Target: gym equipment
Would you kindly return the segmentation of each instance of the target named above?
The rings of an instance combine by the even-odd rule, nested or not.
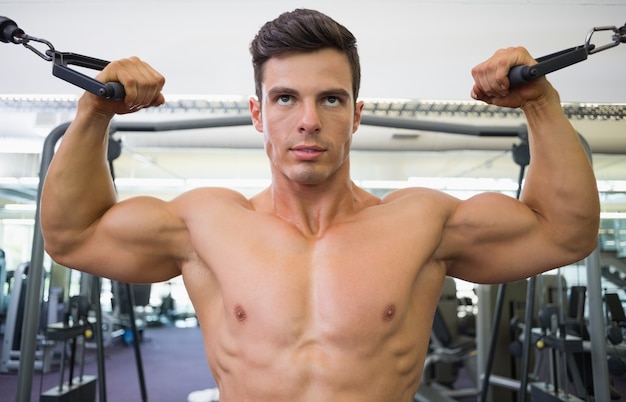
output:
[[[486,285],[481,285],[477,287],[479,309],[477,316],[477,335],[476,339],[479,353],[477,357],[478,367],[477,371],[482,374],[486,372],[487,355],[491,355],[489,375],[490,392],[494,401],[509,401],[514,399],[514,392],[517,392],[521,383],[516,379],[520,370],[520,365],[511,352],[511,343],[513,339],[510,333],[511,321],[522,321],[526,306],[527,280],[506,283],[506,292],[501,292],[500,286]],[[498,329],[493,327],[499,304],[501,317],[498,321]],[[481,383],[481,397],[484,392],[484,377],[479,379]],[[496,332],[501,335],[492,339],[492,334]]]
[[[456,400],[452,398],[445,395],[442,395],[439,391],[432,388],[428,385],[421,385],[419,390],[417,394],[413,397],[413,402],[456,402]]]
[[[586,400],[588,396],[575,360],[572,354],[583,352],[583,341],[580,337],[568,334],[565,328],[565,324],[560,317],[560,305],[548,303],[540,310],[539,315],[540,328],[532,331],[531,341],[535,344],[542,341],[550,355],[551,385],[535,382],[531,384],[531,394],[534,400],[541,400],[550,399],[555,397],[570,401],[578,401],[577,397],[563,390],[568,388],[561,384],[566,382],[559,374],[569,373],[577,394]]]
[[[604,324],[604,320],[602,314],[601,278],[600,259],[600,248],[598,247],[585,260],[585,264],[587,268],[587,283],[589,307],[589,326],[591,349],[591,358],[593,370],[594,395],[597,401],[606,401],[610,400],[611,396],[608,378],[608,368],[606,364],[606,346],[602,334],[602,329]]]
[[[607,328],[607,339],[614,345],[621,344],[624,340],[622,329],[626,324],[626,315],[622,306],[618,293],[605,293],[605,303],[607,307],[607,321],[611,323]]]
[[[594,382],[592,369],[591,356],[586,346],[590,340],[590,335],[584,317],[584,308],[586,297],[586,286],[574,286],[570,288],[569,296],[568,313],[565,322],[565,331],[567,335],[573,335],[583,340],[583,351],[572,352],[572,356],[574,360],[574,365],[580,374],[583,384],[586,389],[586,394],[590,397],[594,397]],[[618,391],[609,384],[609,389],[612,400],[620,399],[621,397]],[[574,379],[568,365],[568,379],[572,382]],[[581,393],[579,396],[585,395]]]
[[[23,326],[24,326],[26,294],[27,286],[30,279],[29,271],[30,263],[23,263],[17,267],[13,273],[13,284],[10,291],[10,299],[9,299],[4,332],[0,357],[0,373],[6,373],[18,370],[21,360],[21,354],[23,343]],[[34,348],[35,352],[33,364],[33,369],[46,373],[50,371],[51,367],[53,351],[53,345],[41,337],[36,335]],[[36,329],[42,328],[39,319],[33,324]],[[48,305],[49,310],[55,310]]]
[[[453,277],[446,277],[438,305],[435,312],[431,334],[430,349],[424,364],[421,386],[425,385],[437,390],[445,396],[454,397],[476,396],[479,392],[476,387],[465,389],[452,389],[452,385],[457,378],[458,367],[465,367],[471,378],[475,379],[475,365],[473,361],[476,355],[476,343],[474,338],[459,333],[457,325],[458,317],[458,304],[456,283]]]
[[[587,34],[584,44],[547,55],[536,59],[537,64],[530,66],[516,66],[511,69],[508,75],[511,85],[516,86],[521,85],[539,77],[582,61],[586,60],[588,56],[616,46],[622,43],[626,43],[626,25],[619,28],[612,26],[593,27]],[[595,32],[601,31],[613,31],[612,41],[604,45],[597,47],[590,42]]]
[[[538,60],[539,63],[533,66],[517,66],[510,70],[509,77],[512,86],[520,85],[540,76],[586,59],[588,54],[591,54],[614,47],[621,43],[626,41],[626,25],[618,29],[614,27],[595,27],[588,33],[584,46],[569,49],[546,56]],[[597,249],[586,258],[589,287],[593,295],[590,299],[590,309],[597,311],[601,310],[599,299],[600,279],[599,260],[599,249]],[[600,378],[608,379],[608,374],[600,360],[602,355],[606,353],[604,346],[596,342],[593,355],[594,367],[599,368],[594,371],[594,383],[598,390],[595,394],[600,400],[609,400],[608,381],[604,387],[600,386]],[[522,362],[522,379],[518,396],[518,401],[525,402],[528,388],[528,370],[530,354],[531,327],[528,325],[524,328]],[[529,279],[526,315],[525,322],[530,323],[533,317],[536,277]],[[609,30],[614,32],[611,43],[597,48],[590,42],[594,32]],[[501,311],[502,297],[506,289],[506,285],[502,283],[499,287],[499,294],[494,321],[491,346],[497,337],[497,332]],[[493,347],[490,347],[483,383],[481,402],[486,402],[493,355]],[[556,395],[548,396],[550,390],[538,387],[533,389],[533,398],[539,398],[539,393],[544,392],[544,397],[559,400],[560,396]],[[592,328],[597,328],[600,323],[595,315],[592,315]],[[520,177],[521,181],[525,160],[515,160],[521,166]],[[590,159],[591,153],[588,146],[584,146]]]
[[[498,287],[495,312],[493,318],[493,323],[491,336],[491,340],[487,357],[487,362],[481,390],[481,402],[486,402],[490,382],[490,378],[493,366],[493,361],[495,357],[496,340],[498,335],[507,284],[500,284]],[[527,133],[522,139],[522,145],[513,147],[513,157],[514,161],[520,168],[518,182],[518,189],[516,195],[517,200],[520,197],[525,170],[530,161],[530,152]],[[519,386],[525,388],[526,384],[523,383]],[[528,371],[525,369],[524,373]]]
[[[14,272],[14,280],[7,312],[0,364],[0,372],[8,372],[16,369],[19,364],[19,358],[23,312],[24,306],[28,264],[21,264]]]
[[[620,299],[618,293],[605,293],[605,304],[607,308],[607,323],[606,336],[608,341],[614,348],[624,343],[624,329],[626,326],[626,315]],[[618,354],[619,353],[608,354],[609,373],[620,377],[626,373],[626,364]]]
[[[44,39],[31,36],[26,34],[22,29],[18,28],[15,22],[6,17],[0,16],[0,41],[6,43],[20,44],[32,51],[44,60],[53,62],[53,75],[90,92],[107,99],[123,100],[125,93],[123,86],[118,82],[102,83],[86,75],[68,67],[69,65],[73,65],[85,68],[97,70],[101,70],[109,64],[108,61],[73,53],[57,51],[51,43]],[[45,52],[41,52],[29,43],[36,42],[46,45],[48,48]]]
[[[7,277],[6,264],[6,259],[4,250],[0,248],[0,318],[3,318],[6,314],[6,308],[7,302],[5,294],[5,286]],[[0,328],[4,320],[0,319]]]
[[[63,342],[63,350],[65,350],[67,342],[71,340],[71,352],[69,366],[69,379],[67,383],[64,382],[65,364],[65,358],[61,358],[61,367],[59,373],[59,385],[41,394],[40,402],[67,402],[71,401],[96,402],[96,376],[85,376],[83,372],[84,364],[84,357],[85,339],[92,326],[89,320],[89,312],[91,305],[85,296],[73,296],[70,300],[64,321],[49,325],[46,331],[46,337],[51,340]],[[75,366],[78,337],[83,337],[79,377],[74,377],[74,366]]]

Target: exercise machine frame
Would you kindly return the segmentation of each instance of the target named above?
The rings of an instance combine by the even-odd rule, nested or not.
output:
[[[25,318],[22,333],[21,358],[18,373],[18,386],[16,402],[29,402],[30,397],[37,331],[37,325],[40,315],[40,303],[43,280],[43,272],[44,246],[39,217],[42,186],[58,142],[62,138],[70,123],[68,122],[55,127],[45,139],[41,157],[38,192],[36,203],[35,223],[31,255],[30,279],[27,288],[25,308]],[[492,137],[516,137],[525,140],[528,134],[526,125],[510,126],[489,126],[465,124],[459,124],[403,118],[397,118],[367,114],[362,116],[362,124],[375,126]],[[595,396],[609,395],[608,380],[608,371],[602,357],[607,355],[604,343],[603,331],[599,257],[597,250],[587,260],[589,295],[592,336],[591,347],[594,369]],[[186,120],[151,122],[123,122],[113,121],[110,127],[110,135],[119,132],[156,132],[250,125],[252,120],[248,114],[240,115]],[[478,371],[485,367],[484,358],[479,352]],[[486,334],[483,323],[481,334]]]

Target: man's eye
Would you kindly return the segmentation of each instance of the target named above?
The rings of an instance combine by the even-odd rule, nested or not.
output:
[[[280,95],[277,99],[277,103],[283,105],[290,104],[292,100],[291,96],[287,95]]]
[[[328,96],[325,100],[325,104],[329,106],[336,106],[340,104],[341,103],[339,98],[335,96]]]

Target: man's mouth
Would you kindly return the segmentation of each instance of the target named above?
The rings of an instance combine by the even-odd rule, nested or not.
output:
[[[324,150],[323,148],[316,146],[296,146],[291,148],[293,151],[312,152],[323,152]]]
[[[324,148],[316,146],[296,146],[291,148],[291,151],[295,154],[298,159],[305,160],[313,160],[319,157],[325,150]]]

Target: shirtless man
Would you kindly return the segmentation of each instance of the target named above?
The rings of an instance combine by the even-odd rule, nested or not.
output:
[[[507,76],[510,66],[535,63],[523,48],[503,49],[474,69],[473,97],[494,105],[522,108],[528,121],[532,158],[521,200],[490,193],[462,201],[432,189],[414,188],[396,191],[381,199],[356,186],[350,179],[349,147],[360,122],[364,102],[357,101],[360,75],[355,39],[349,31],[321,13],[303,10],[285,14],[264,26],[251,45],[258,98],[249,100],[253,125],[263,136],[273,178],[271,186],[250,199],[228,189],[204,188],[190,191],[169,202],[143,196],[118,203],[106,161],[107,129],[112,116],[162,104],[164,78],[137,57],[113,62],[97,78],[102,81],[120,81],[127,91],[124,102],[107,101],[87,93],[80,99],[76,119],[67,131],[47,175],[42,198],[41,219],[47,251],[58,263],[125,282],[156,282],[182,275],[202,328],[207,356],[223,402],[262,401],[410,401],[418,389],[435,309],[446,274],[479,283],[495,283],[522,279],[584,258],[596,247],[599,219],[599,202],[592,169],[577,135],[562,112],[558,94],[544,77],[518,88],[509,89]]]

